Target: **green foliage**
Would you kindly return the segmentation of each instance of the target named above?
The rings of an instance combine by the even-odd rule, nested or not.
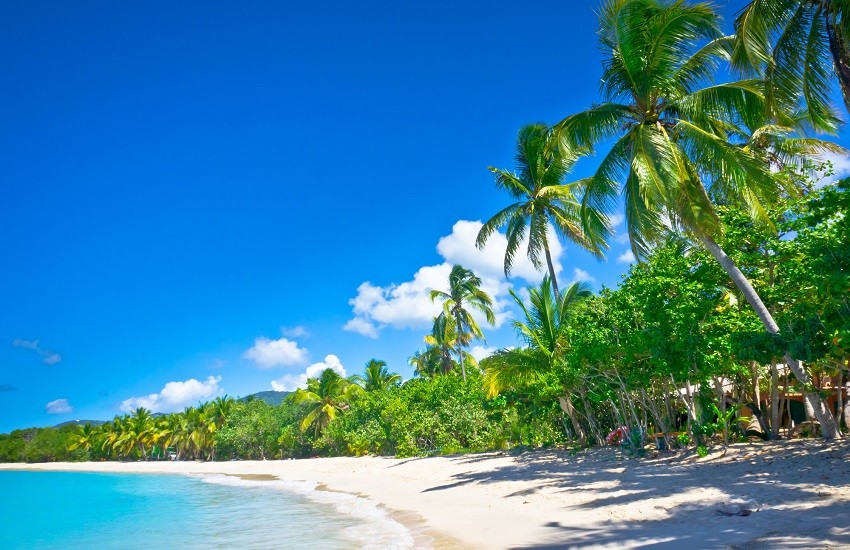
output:
[[[64,426],[60,428],[32,428],[14,431],[9,434],[0,434],[0,462],[33,462],[74,461],[87,459],[86,453],[80,450],[68,450],[74,437],[76,426]]]
[[[448,454],[466,451],[479,451],[503,447],[508,439],[503,423],[503,403],[490,403],[485,398],[480,376],[473,371],[465,381],[457,375],[440,376],[429,379],[414,379],[397,388],[392,388],[384,392],[371,392],[353,403],[351,409],[331,422],[316,444],[316,448],[328,454],[393,454],[397,456],[409,456],[429,454]]]
[[[215,444],[218,458],[225,460],[234,458],[253,459],[280,458],[281,448],[286,447],[290,453],[297,446],[294,441],[285,441],[288,445],[281,443],[282,429],[286,424],[294,424],[298,418],[298,408],[284,404],[274,407],[258,399],[248,402],[235,405],[224,427],[215,433]]]

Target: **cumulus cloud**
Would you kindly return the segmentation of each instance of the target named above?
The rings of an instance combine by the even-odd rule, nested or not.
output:
[[[65,414],[73,412],[74,408],[69,402],[68,400],[63,398],[48,402],[45,406],[45,411],[49,414]]]
[[[476,345],[471,347],[467,352],[474,357],[478,361],[490,356],[497,350],[493,347],[488,347],[481,345]]]
[[[39,340],[28,340],[16,338],[12,341],[12,346],[15,347],[31,350],[39,354],[42,358],[42,363],[51,366],[59,363],[62,359],[61,355],[52,351],[42,348],[39,343]]]
[[[625,251],[617,257],[617,262],[622,263],[633,263],[637,260],[634,254],[630,249]]]
[[[202,402],[221,395],[222,391],[219,385],[222,376],[210,376],[203,382],[194,379],[168,382],[159,393],[154,393],[144,396],[132,397],[121,402],[120,410],[124,412],[130,412],[140,407],[156,412],[166,413],[179,411],[187,406]]]
[[[361,317],[355,317],[348,321],[343,327],[344,330],[357,333],[377,340],[379,334],[376,326],[370,321]]]
[[[355,316],[344,325],[343,329],[376,339],[384,327],[419,329],[430,328],[433,318],[441,312],[440,304],[430,301],[430,291],[435,290],[447,290],[448,277],[453,265],[459,264],[472,271],[482,279],[482,289],[493,298],[497,327],[501,326],[507,318],[507,308],[510,302],[508,292],[513,286],[504,278],[503,265],[507,241],[504,234],[494,232],[482,251],[475,246],[475,239],[482,225],[480,221],[461,220],[455,223],[450,234],[439,239],[436,249],[445,261],[441,264],[422,267],[413,275],[413,279],[402,283],[379,286],[367,281],[358,287],[356,296],[349,301]],[[526,255],[524,245],[517,254],[511,274],[531,283],[540,282],[545,271],[536,269]],[[560,258],[563,252],[562,245],[550,229],[551,252],[556,273],[560,273],[562,269]]]
[[[450,265],[459,264],[473,271],[481,277],[500,279],[504,277],[504,255],[507,248],[507,239],[505,235],[497,232],[491,235],[483,249],[478,249],[475,245],[475,239],[483,224],[479,221],[460,220],[453,226],[451,234],[440,239],[437,245],[437,251]],[[527,240],[524,240],[514,259],[514,264],[511,271],[511,277],[519,277],[533,283],[541,281],[545,271],[536,269],[527,256]],[[548,238],[556,276],[560,274],[562,267],[559,260],[563,251],[560,241],[550,226],[548,233]]]
[[[573,273],[574,271],[574,276],[573,280],[577,282],[595,282],[595,278],[586,271],[579,268],[574,268]]]
[[[274,340],[265,337],[261,337],[254,340],[254,345],[243,353],[243,357],[252,361],[258,368],[265,369],[302,364],[306,362],[308,357],[307,349],[299,347],[297,343],[284,337]]]
[[[325,369],[331,369],[335,371],[343,377],[347,376],[345,369],[336,355],[330,354],[325,357],[324,361],[312,364],[303,373],[297,374],[287,374],[278,379],[271,381],[271,387],[276,391],[293,391],[299,388],[306,388],[307,379],[318,377]]]

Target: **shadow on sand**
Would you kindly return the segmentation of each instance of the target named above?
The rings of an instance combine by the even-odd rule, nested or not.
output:
[[[728,456],[698,461],[692,456],[670,452],[653,459],[627,459],[614,449],[592,449],[574,455],[568,452],[542,451],[521,453],[488,469],[455,475],[452,483],[427,488],[423,492],[449,490],[472,484],[493,484],[520,480],[532,483],[532,487],[505,492],[502,498],[531,498],[569,493],[560,518],[541,518],[541,526],[550,533],[546,539],[526,548],[587,548],[600,546],[662,549],[685,548],[850,548],[850,442],[825,443],[811,440],[734,446]],[[717,506],[732,502],[748,503],[754,510],[749,516],[725,516],[716,512]],[[450,458],[458,464],[483,464],[505,454],[489,453]],[[570,523],[570,513],[599,514],[598,527],[587,528],[587,521]],[[618,519],[617,510],[628,510],[628,518],[647,514],[646,520],[626,522]],[[687,493],[689,498],[684,504],[671,497]]]

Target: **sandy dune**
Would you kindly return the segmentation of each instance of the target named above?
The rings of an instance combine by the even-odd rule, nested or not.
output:
[[[573,455],[563,452],[536,451],[519,454],[486,454],[406,459],[369,457],[271,461],[198,462],[5,464],[1,468],[156,473],[220,473],[238,475],[273,475],[281,479],[317,482],[330,489],[354,493],[379,501],[421,534],[429,533],[435,547],[496,548],[850,548],[850,442],[791,441],[778,443],[732,445],[723,457],[718,452],[703,459],[672,452],[641,460],[628,460],[612,449],[597,449]]]

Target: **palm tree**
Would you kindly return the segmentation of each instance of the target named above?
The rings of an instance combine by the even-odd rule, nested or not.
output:
[[[466,371],[463,353],[463,349],[473,338],[483,338],[483,334],[476,320],[465,306],[468,306],[484,314],[488,323],[495,325],[495,316],[492,309],[492,299],[480,288],[482,281],[470,270],[466,269],[459,265],[454,265],[449,277],[449,291],[431,290],[430,297],[432,302],[439,298],[443,300],[443,311],[440,315],[445,323],[453,323],[454,327],[459,363],[462,369],[463,379],[466,380]]]
[[[100,431],[87,422],[83,425],[78,426],[77,432],[67,450],[73,451],[80,448],[89,453],[96,443],[100,435]]]
[[[568,347],[567,336],[571,311],[578,302],[592,295],[590,288],[586,283],[572,283],[561,296],[556,295],[550,279],[546,275],[538,288],[529,288],[530,308],[511,290],[511,294],[525,317],[525,321],[514,321],[513,325],[521,339],[526,343],[526,347],[499,351],[484,361],[484,385],[489,397],[493,397],[505,389],[523,387],[564,366],[564,355]],[[569,390],[565,386],[563,399],[577,437],[584,439],[584,431],[575,415]]]
[[[603,238],[607,231],[607,220],[602,213],[591,217],[586,231],[579,218],[580,205],[575,196],[575,185],[564,185],[564,178],[580,157],[580,150],[568,145],[559,147],[549,128],[542,124],[532,124],[522,127],[518,133],[516,161],[518,173],[490,167],[495,176],[496,186],[508,192],[516,201],[496,214],[481,227],[476,240],[476,247],[483,248],[490,236],[500,228],[507,227],[507,246],[504,259],[504,273],[509,276],[517,252],[528,230],[527,256],[538,270],[541,266],[541,252],[543,253],[555,293],[559,293],[547,232],[550,223],[560,236],[581,246],[600,258],[607,246]]]
[[[367,391],[383,391],[391,387],[396,386],[401,382],[401,376],[397,373],[390,373],[387,368],[386,361],[374,359],[367,361],[363,376],[354,376],[353,380],[360,385]]]
[[[583,206],[610,212],[622,185],[628,233],[633,251],[639,259],[670,229],[680,229],[702,244],[718,261],[754,309],[769,333],[776,334],[780,329],[747,278],[715,240],[723,231],[710,197],[743,204],[757,221],[770,223],[764,206],[775,201],[781,190],[795,192],[779,174],[773,174],[761,156],[731,140],[741,127],[758,128],[766,123],[762,82],[750,80],[720,84],[709,84],[718,64],[730,58],[733,38],[721,36],[718,18],[709,4],[668,3],[657,0],[608,0],[601,10],[599,35],[602,48],[608,52],[602,87],[606,102],[564,119],[555,127],[562,141],[592,150],[600,141],[615,140],[594,175],[584,180]],[[797,360],[786,354],[786,363],[807,389],[806,396],[815,410],[825,438],[837,434],[834,419],[810,384],[809,375]],[[780,123],[794,123],[784,116]]]
[[[102,425],[101,428],[103,436],[101,443],[101,450],[109,456],[117,452],[119,456],[124,456],[118,441],[122,434],[124,422],[126,417],[115,416],[113,420]]]
[[[209,402],[208,419],[214,424],[216,429],[219,429],[224,426],[233,409],[235,402],[236,401],[232,398],[226,395],[215,398],[213,401]]]
[[[138,450],[144,460],[147,460],[147,449],[150,445],[152,439],[153,427],[153,418],[148,410],[140,406],[129,416],[125,420],[122,427],[122,432],[117,442],[126,454],[133,449]]]
[[[751,0],[735,20],[736,37],[733,61],[737,67],[763,75],[765,79],[768,111],[794,112],[800,107],[806,119],[816,128],[833,133],[840,122],[829,104],[834,72],[843,95],[846,109],[850,111],[850,7],[847,1],[825,0]]]
[[[456,325],[453,318],[443,315],[439,315],[433,318],[432,330],[430,334],[425,336],[424,341],[428,346],[426,353],[429,361],[432,366],[432,374],[439,372],[443,374],[448,374],[456,366],[452,356],[452,350],[457,344],[457,336],[455,328]]]
[[[307,389],[299,389],[292,395],[293,403],[307,406],[307,411],[300,425],[302,433],[313,426],[317,435],[341,412],[348,409],[350,401],[363,391],[361,387],[340,375],[332,369],[325,369],[318,378],[307,379]]]

